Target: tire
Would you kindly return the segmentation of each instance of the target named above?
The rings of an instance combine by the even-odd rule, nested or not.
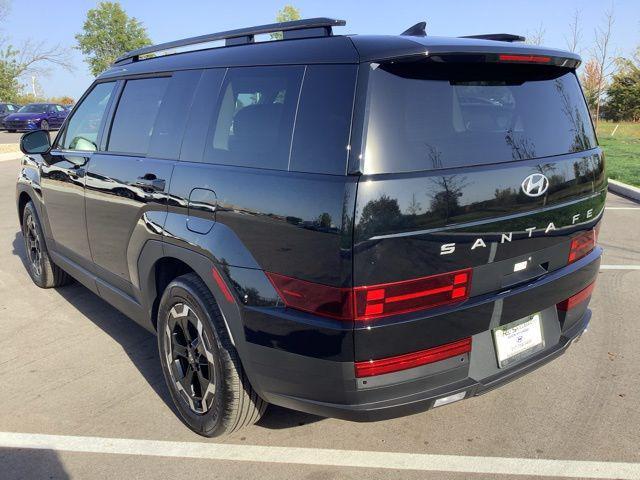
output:
[[[262,400],[253,389],[243,369],[237,352],[231,341],[218,306],[211,292],[196,274],[187,274],[177,278],[168,285],[161,298],[158,313],[158,347],[163,373],[173,401],[182,421],[193,431],[205,437],[214,437],[232,433],[259,420],[268,405]]]
[[[50,288],[59,287],[70,283],[71,277],[63,270],[53,263],[49,255],[39,219],[34,205],[31,201],[26,204],[23,212],[22,221],[22,231],[25,244],[26,257],[26,264],[29,274],[36,285],[42,288]]]
[[[40,126],[41,130],[49,131],[50,127],[47,121],[46,120],[42,120]]]

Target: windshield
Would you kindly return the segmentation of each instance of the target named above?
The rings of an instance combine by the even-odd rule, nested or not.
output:
[[[18,111],[21,113],[45,113],[49,105],[45,104],[31,104],[23,107]]]
[[[368,113],[365,149],[365,173],[405,172],[514,161],[551,156],[588,150],[597,145],[586,105],[575,74],[567,69],[524,65],[444,63],[414,62],[409,64],[373,65],[368,94]]]

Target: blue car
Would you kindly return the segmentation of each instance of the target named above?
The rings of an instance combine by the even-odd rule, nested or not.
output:
[[[62,105],[47,103],[32,103],[21,108],[15,113],[8,115],[4,120],[4,126],[10,132],[36,130],[53,130],[61,127],[69,112]]]

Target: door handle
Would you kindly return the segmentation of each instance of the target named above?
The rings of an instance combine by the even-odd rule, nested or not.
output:
[[[147,174],[143,176],[138,178],[134,185],[140,187],[144,189],[156,191],[164,191],[166,184],[166,180],[157,178],[152,174]]]

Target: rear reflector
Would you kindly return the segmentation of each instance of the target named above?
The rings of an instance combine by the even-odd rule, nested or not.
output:
[[[588,286],[579,292],[565,300],[557,305],[558,310],[563,311],[567,311],[571,309],[585,301],[591,296],[595,286],[595,281]]]
[[[390,373],[420,366],[432,363],[450,358],[467,353],[471,352],[472,341],[470,337],[462,340],[421,351],[402,355],[375,360],[365,361],[355,363],[355,369],[356,377],[361,378]]]
[[[505,54],[499,54],[499,61],[510,62],[533,63],[550,63],[552,58],[547,56],[531,55]]]
[[[219,273],[216,268],[212,267],[212,274],[218,286],[222,292],[226,300],[231,303],[234,303],[234,299],[228,287]]]
[[[596,234],[594,229],[582,233],[572,239],[570,247],[570,251],[568,259],[568,263],[571,263],[585,256],[595,248],[596,242]]]
[[[472,269],[457,271],[405,281],[371,286],[354,287],[356,319],[365,320],[396,314],[405,313],[463,301],[468,298],[471,282]]]

